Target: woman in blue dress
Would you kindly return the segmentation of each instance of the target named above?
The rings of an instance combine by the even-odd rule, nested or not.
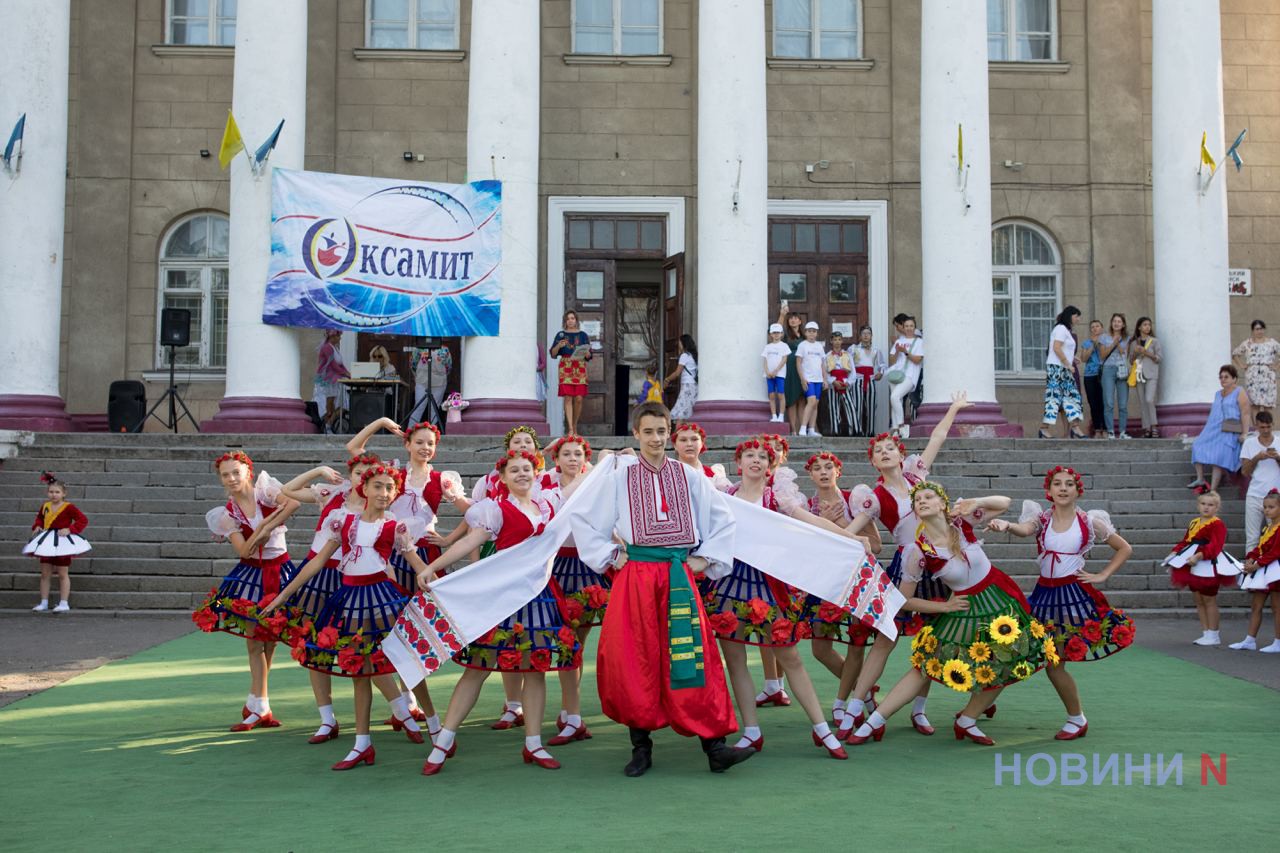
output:
[[[1220,391],[1215,393],[1208,420],[1192,447],[1192,458],[1197,476],[1188,486],[1198,492],[1217,489],[1224,471],[1233,473],[1239,470],[1241,463],[1239,452],[1241,443],[1251,428],[1251,405],[1244,389],[1237,385],[1238,373],[1234,365],[1226,364],[1219,368]],[[1212,466],[1210,480],[1206,483],[1203,470],[1206,465]]]

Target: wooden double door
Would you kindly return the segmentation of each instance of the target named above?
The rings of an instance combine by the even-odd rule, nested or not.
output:
[[[769,322],[773,322],[778,314],[780,301],[787,300],[790,310],[800,315],[805,322],[814,321],[820,325],[820,340],[825,341],[833,329],[843,332],[847,342],[857,337],[859,327],[869,321],[868,258],[866,248],[866,221],[855,219],[825,219],[771,217],[769,222],[770,238],[769,265]]]

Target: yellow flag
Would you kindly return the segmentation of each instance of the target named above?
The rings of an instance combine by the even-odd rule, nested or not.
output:
[[[222,170],[228,168],[233,157],[239,152],[244,150],[244,144],[233,115],[229,110],[227,120],[219,151],[219,160]]]
[[[958,169],[963,169],[964,164],[963,143],[962,125],[958,124],[957,128],[958,132],[957,149]]]
[[[1207,131],[1202,136],[1200,151],[1200,157],[1202,164],[1209,166],[1211,173],[1216,171],[1216,163],[1207,148],[1206,142],[1207,136]]]

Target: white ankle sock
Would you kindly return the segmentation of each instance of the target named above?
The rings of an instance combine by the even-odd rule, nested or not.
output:
[[[566,727],[572,727],[576,729],[582,729],[582,719],[580,715],[576,714],[566,714]]]
[[[761,729],[757,726],[755,727],[744,727],[740,738],[735,744],[735,748],[745,748],[761,738]]]
[[[258,697],[258,705],[257,712],[261,717],[270,714],[271,710],[268,697]]]
[[[924,714],[927,702],[927,697],[921,697],[917,696],[913,703],[913,714]]]
[[[976,725],[976,719],[962,714],[956,718],[956,723],[963,729],[974,736],[985,737],[985,733],[980,730]]]
[[[847,708],[849,715],[855,717],[865,712],[865,704],[863,700],[855,698],[848,701]]]
[[[420,732],[420,728],[417,722],[413,718],[408,706],[408,702],[403,694],[389,702],[395,716],[403,725],[406,730],[413,732]]]
[[[427,729],[433,738],[441,731],[441,722],[438,715],[431,715],[426,719]]]
[[[868,737],[872,735],[875,729],[882,727],[885,723],[885,719],[878,711],[872,713],[862,725],[858,729],[856,733],[859,737]]]
[[[541,737],[539,734],[536,736],[525,736],[525,747],[529,752],[533,753],[543,748]]]
[[[371,746],[371,735],[367,734],[357,734],[355,740],[355,745],[354,747],[356,751],[363,751]]]
[[[435,744],[437,748],[447,750],[453,746],[456,736],[456,731],[445,728],[441,728],[435,739]]]
[[[1073,726],[1073,730],[1078,730],[1086,725],[1087,720],[1083,714],[1078,715],[1067,715],[1067,725]]]
[[[783,679],[767,679],[765,682],[765,690],[774,693],[781,692],[784,688],[784,683]]]
[[[516,714],[522,713],[522,702],[518,701],[507,701],[505,704],[505,709]]]
[[[825,721],[813,725],[813,730],[820,738],[824,738],[831,733],[829,724]]]
[[[323,724],[331,726],[336,725],[336,716],[332,704],[319,706],[318,710]]]

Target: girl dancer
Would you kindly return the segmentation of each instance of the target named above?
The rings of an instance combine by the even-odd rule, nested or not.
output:
[[[755,686],[747,666],[746,645],[770,647],[777,662],[813,725],[812,739],[816,746],[824,747],[832,758],[847,759],[847,754],[831,732],[810,679],[795,648],[797,641],[812,634],[804,614],[804,599],[750,565],[735,559],[732,572],[720,580],[703,582],[702,591],[710,626],[719,638],[744,728],[742,736],[734,747],[762,750],[763,738],[757,719]],[[765,484],[771,462],[776,458],[772,446],[757,438],[740,443],[734,453],[743,479],[728,490],[730,495],[844,535],[845,530],[804,510],[804,500],[791,481],[774,489]]]
[[[1264,497],[1263,510],[1267,523],[1256,547],[1248,553],[1243,568],[1245,573],[1240,578],[1238,586],[1251,592],[1251,608],[1248,631],[1245,640],[1229,645],[1232,650],[1257,650],[1256,637],[1261,625],[1264,606],[1269,596],[1275,622],[1275,638],[1272,643],[1260,650],[1265,653],[1280,654],[1280,534],[1280,491],[1273,489]]]
[[[1220,617],[1217,601],[1218,588],[1225,583],[1233,585],[1240,572],[1240,563],[1223,551],[1228,533],[1225,523],[1217,516],[1221,503],[1219,493],[1210,491],[1197,497],[1198,517],[1192,520],[1183,536],[1163,563],[1170,566],[1170,582],[1174,587],[1189,589],[1193,592],[1198,616],[1203,629],[1202,636],[1194,641],[1195,645],[1220,646]]]
[[[938,615],[913,638],[912,669],[897,683],[847,741],[853,744],[882,739],[887,719],[918,694],[929,680],[939,681],[960,692],[970,692],[970,699],[952,727],[956,738],[988,746],[995,743],[976,726],[976,718],[992,705],[1004,686],[1027,679],[1046,662],[1057,659],[1051,640],[1044,638],[1045,628],[1031,617],[1029,605],[1014,582],[990,562],[974,532],[974,525],[1007,509],[1010,498],[998,496],[958,501],[952,518],[949,499],[940,485],[925,480],[910,489],[911,508],[919,521],[913,541],[904,553],[901,590],[908,598],[906,607]],[[916,597],[917,584],[927,575],[932,575],[954,592],[947,601],[938,601]]]
[[[1065,661],[1100,660],[1130,645],[1134,634],[1133,622],[1121,610],[1113,609],[1094,584],[1103,582],[1125,564],[1133,549],[1117,532],[1105,510],[1081,511],[1076,505],[1083,492],[1082,476],[1071,468],[1055,466],[1044,477],[1045,494],[1053,506],[1045,511],[1033,501],[1026,501],[1018,524],[995,518],[988,529],[1008,532],[1020,537],[1035,536],[1041,573],[1030,598],[1032,615],[1044,625],[1063,661],[1049,664],[1047,673],[1067,712],[1067,721],[1054,738],[1069,741],[1086,735],[1088,729],[1075,680],[1066,670]],[[1086,557],[1093,546],[1104,541],[1114,552],[1104,569],[1098,573],[1085,573]]]
[[[723,465],[719,463],[709,466],[702,463],[700,456],[706,451],[705,432],[698,424],[691,422],[674,425],[671,440],[677,459],[696,470],[700,470],[710,479],[717,490],[722,491],[726,490],[730,484]]]
[[[278,727],[281,723],[272,716],[268,698],[268,677],[276,642],[272,632],[258,621],[260,603],[275,598],[296,572],[287,552],[285,537],[287,529],[283,524],[297,509],[299,503],[281,495],[281,484],[262,471],[254,483],[252,459],[242,451],[229,451],[212,464],[228,497],[226,504],[206,513],[206,521],[213,536],[231,542],[240,560],[193,615],[193,620],[204,632],[223,631],[246,639],[251,679],[250,691],[242,712],[242,721],[230,727],[231,732],[247,731],[257,727]]]
[[[70,612],[69,601],[70,586],[69,569],[72,557],[89,551],[92,547],[80,535],[88,524],[88,519],[80,510],[66,500],[66,486],[51,473],[44,470],[41,474],[41,481],[46,484],[46,500],[39,509],[31,528],[36,534],[23,549],[23,554],[37,557],[41,570],[39,604],[32,609],[36,612],[49,611],[48,602],[52,573],[56,570],[59,578],[60,600],[53,612]]]
[[[549,770],[561,767],[540,742],[545,698],[545,672],[581,667],[580,647],[572,629],[565,625],[558,602],[561,596],[554,576],[542,592],[480,639],[459,652],[454,659],[467,668],[456,685],[447,710],[444,726],[423,768],[422,775],[436,775],[456,750],[456,731],[473,708],[485,679],[494,671],[523,673],[521,699],[524,709],[525,746],[522,753],[523,761]],[[512,449],[495,465],[507,493],[501,497],[489,497],[475,503],[465,514],[470,531],[418,574],[419,588],[427,589],[432,575],[454,564],[484,541],[495,541],[495,550],[504,550],[542,532],[554,511],[548,500],[534,492],[539,456]]]
[[[771,647],[762,645],[758,647],[762,666],[763,688],[755,697],[757,708],[770,704],[779,707],[788,707],[792,702],[785,688],[784,676],[776,661]],[[766,434],[759,436],[759,440],[769,445],[774,450],[774,456],[770,460],[766,485],[772,488],[775,484],[775,476],[781,471],[781,476],[793,485],[796,478],[795,474],[786,467],[789,457],[789,443],[785,437],[779,434]],[[727,491],[730,485],[727,476],[722,490]],[[722,488],[717,484],[717,490]]]
[[[868,457],[880,476],[873,490],[861,485],[853,490],[849,506],[858,513],[848,528],[858,534],[877,518],[890,533],[896,546],[894,557],[886,572],[896,585],[902,585],[904,550],[914,541],[918,521],[913,514],[909,492],[912,487],[925,480],[959,410],[970,406],[965,392],[959,392],[932,434],[922,454],[907,456],[902,440],[891,434],[879,434],[868,444]],[[840,738],[846,740],[865,719],[865,706],[896,642],[879,636],[859,671],[857,655],[848,655],[834,706],[848,702],[848,712],[840,721]],[[925,714],[929,680],[921,682],[921,692],[914,702],[911,717],[912,726],[922,735],[932,735],[935,731]],[[932,576],[921,576],[914,589],[918,598],[941,601],[949,595],[947,587]],[[898,620],[900,635],[914,636],[925,622],[921,617],[899,613]]]
[[[336,772],[351,769],[362,763],[373,766],[376,754],[370,738],[372,681],[392,706],[393,714],[411,742],[423,743],[423,736],[394,680],[394,669],[378,647],[393,627],[408,596],[390,576],[389,560],[393,549],[398,549],[416,570],[426,570],[413,545],[419,532],[413,525],[387,517],[386,511],[403,486],[404,471],[377,463],[365,470],[355,491],[365,500],[362,511],[333,513],[325,522],[326,543],[263,611],[264,617],[288,600],[325,567],[326,563],[341,547],[341,586],[326,602],[307,637],[298,637],[293,657],[308,668],[353,679],[356,741],[344,759],[331,766]]]

